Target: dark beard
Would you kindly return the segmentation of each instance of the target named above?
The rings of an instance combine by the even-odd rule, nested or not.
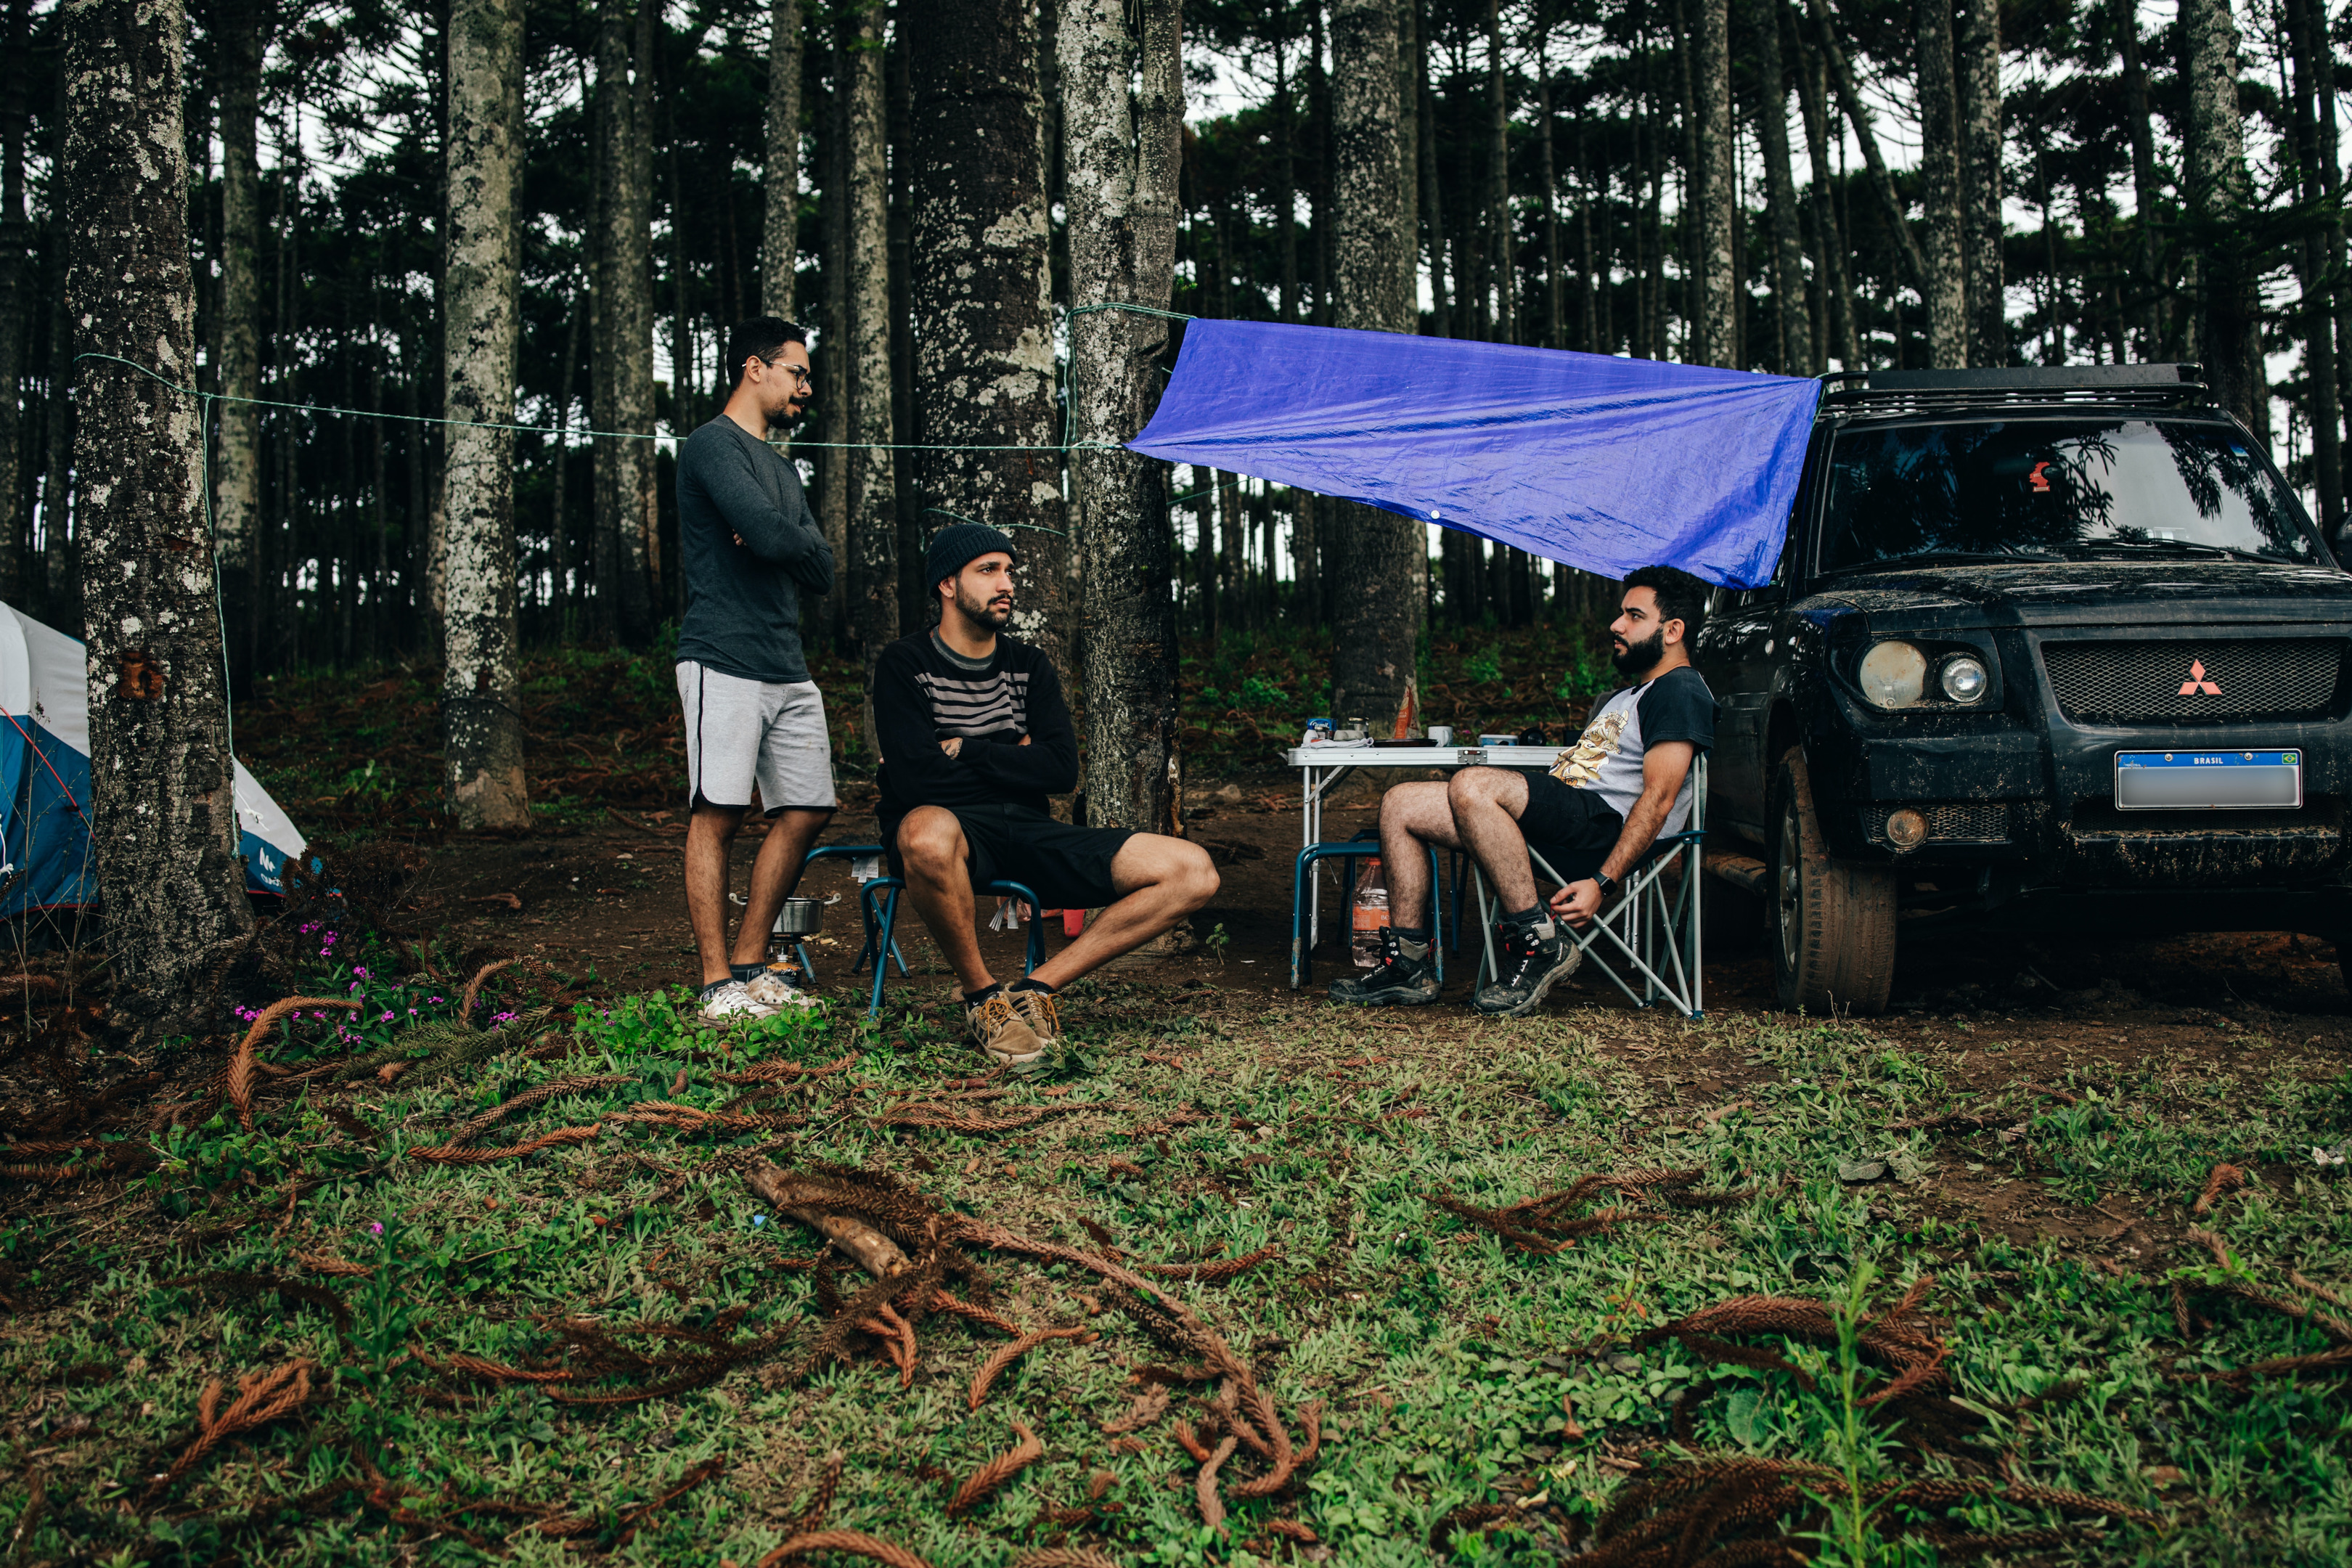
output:
[[[1612,651],[1612,663],[1620,675],[1630,679],[1638,679],[1655,668],[1664,657],[1663,628],[1645,640],[1630,644],[1622,651]]]
[[[968,625],[976,630],[1001,632],[1011,621],[1013,613],[1009,606],[1000,614],[992,609],[987,600],[967,600],[959,594],[955,601],[957,609]]]

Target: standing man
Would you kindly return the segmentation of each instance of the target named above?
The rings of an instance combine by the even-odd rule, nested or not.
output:
[[[1559,931],[1556,921],[1585,926],[1661,835],[1678,832],[1691,811],[1693,759],[1712,745],[1717,704],[1688,658],[1705,616],[1706,585],[1682,570],[1654,564],[1625,577],[1620,613],[1612,624],[1612,664],[1628,685],[1598,702],[1579,742],[1542,774],[1504,768],[1466,768],[1445,782],[1401,784],[1383,795],[1379,822],[1394,918],[1427,921],[1429,844],[1469,850],[1501,905],[1499,974],[1471,1000],[1480,1013],[1517,1016],[1531,1012],[1580,962],[1583,949]],[[1438,1001],[1439,988],[1431,962],[1432,930],[1425,924],[1387,928],[1383,963],[1360,977],[1342,977],[1328,987],[1333,1001],[1354,1005],[1420,1005]],[[1529,847],[1554,864],[1601,861],[1597,872],[1570,882],[1546,904],[1538,899]]]
[[[1221,881],[1208,855],[1196,845],[1167,836],[1057,822],[1047,797],[1076,786],[1077,742],[1055,666],[1039,649],[1000,635],[1013,615],[1013,542],[1000,531],[972,522],[945,528],[928,549],[924,569],[940,612],[938,627],[892,642],[878,658],[873,702],[883,760],[878,818],[883,840],[918,911],[960,980],[969,1033],[992,1058],[1020,1073],[1045,1066],[1061,1033],[1055,997],[1060,987],[1169,930],[1213,897]],[[1035,890],[1045,906],[1100,910],[1080,936],[1029,976],[1003,987],[982,962],[976,932],[975,889],[1002,878]]]
[[[684,863],[688,908],[702,965],[702,1015],[715,1020],[765,1016],[805,999],[766,967],[767,938],[784,900],[795,888],[808,849],[836,807],[824,701],[804,664],[798,624],[801,592],[822,596],[831,586],[835,563],[794,465],[766,443],[770,426],[792,427],[804,416],[813,395],[804,330],[776,317],[761,317],[736,325],[729,347],[739,378],[724,410],[681,444],[677,463],[677,508],[687,597],[676,670],[684,713],[690,816]],[[754,863],[747,902],[730,963],[725,920],[731,847],[756,784],[771,827]]]

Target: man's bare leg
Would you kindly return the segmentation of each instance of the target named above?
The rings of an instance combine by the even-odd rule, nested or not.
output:
[[[726,900],[731,847],[746,809],[700,803],[691,811],[685,851],[684,876],[689,919],[701,964],[703,984],[707,986],[731,979],[726,937]]]
[[[1380,840],[1392,924],[1412,929],[1432,929],[1433,890],[1428,874],[1428,845],[1454,849],[1461,847],[1444,782],[1427,782],[1394,785],[1383,796],[1380,810]]]
[[[1033,979],[1057,989],[1159,935],[1209,901],[1221,883],[1210,856],[1196,844],[1157,834],[1138,834],[1128,839],[1112,860],[1111,872],[1118,900],[1106,907],[1074,942],[1038,968]]]
[[[908,814],[898,827],[898,841],[908,897],[959,980],[962,992],[969,996],[995,984],[982,957],[976,930],[976,907],[969,872],[969,848],[960,822],[949,809],[924,805]],[[887,961],[886,953],[877,955],[877,964]]]
[[[1529,799],[1526,775],[1517,769],[1473,768],[1455,773],[1446,786],[1451,814],[1460,840],[1477,860],[1505,912],[1522,911],[1536,905],[1538,895],[1525,838],[1517,822]]]
[[[767,959],[767,942],[782,904],[797,888],[809,848],[834,815],[833,808],[790,808],[775,815],[751,869],[744,915],[734,943],[733,962],[738,964],[761,963]]]

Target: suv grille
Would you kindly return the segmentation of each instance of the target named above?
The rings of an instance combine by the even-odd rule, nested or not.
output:
[[[1973,803],[1916,805],[1909,808],[1918,811],[1927,823],[1927,842],[1951,844],[2000,844],[2011,839],[2010,811],[2006,803]],[[1881,805],[1865,808],[1864,815],[1865,832],[1872,840],[1884,843],[1886,821],[1893,812],[1903,807]]]
[[[2063,711],[2072,721],[2092,722],[2312,720],[2326,717],[2333,710],[2347,644],[2344,638],[2178,640],[2047,644],[2042,650],[2044,665]]]

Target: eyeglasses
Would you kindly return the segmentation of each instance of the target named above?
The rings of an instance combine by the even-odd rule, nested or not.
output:
[[[793,376],[801,386],[807,387],[814,385],[810,370],[805,367],[783,363],[780,357],[772,359],[762,359],[761,363],[773,371],[781,371]]]

